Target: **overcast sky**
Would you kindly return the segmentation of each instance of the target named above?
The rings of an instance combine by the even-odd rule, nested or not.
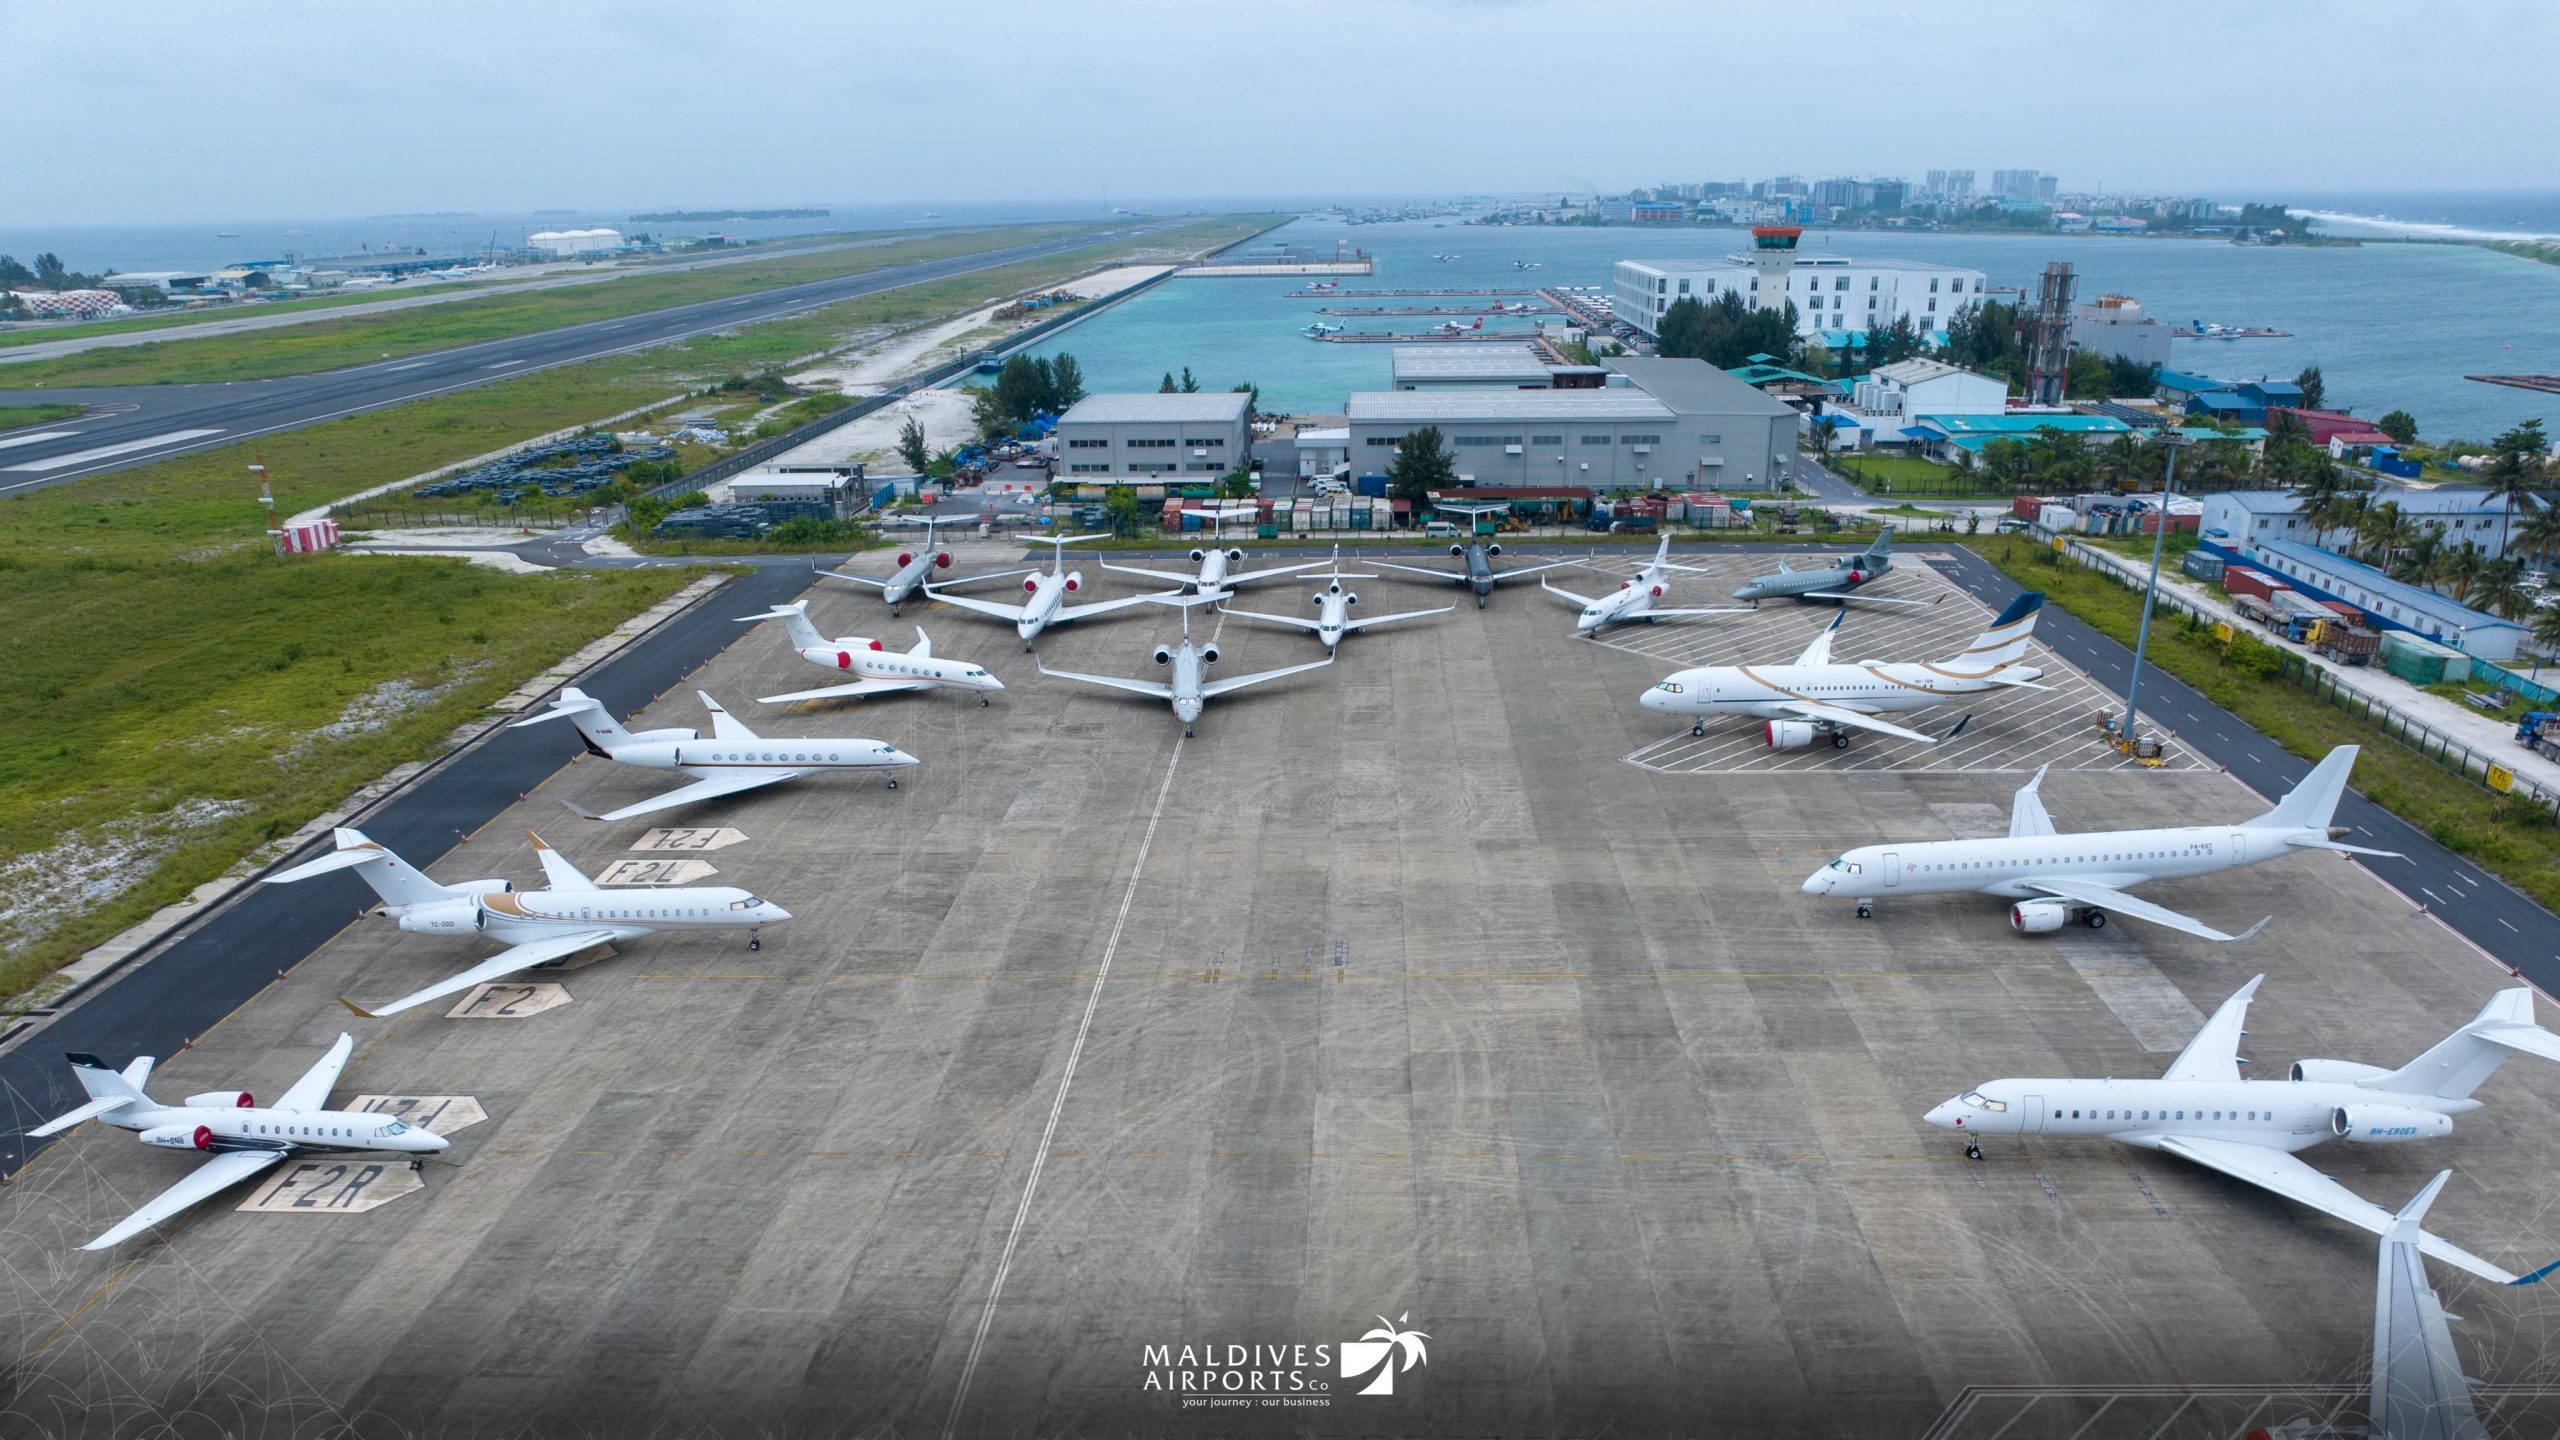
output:
[[[623,206],[1584,191],[1686,179],[2037,167],[2079,185],[2218,193],[2560,186],[2548,121],[2560,6],[2535,0],[2186,3],[2182,0],[1938,0],[1924,4],[1577,3],[1573,0],[959,1],[955,3],[449,3],[403,6],[139,1],[104,12],[83,5],[11,6],[0,102],[0,214],[12,226]]]

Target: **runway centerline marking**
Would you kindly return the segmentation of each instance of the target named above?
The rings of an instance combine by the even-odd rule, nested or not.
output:
[[[973,1378],[1040,1181],[1119,944],[1189,737],[1178,736],[1149,818],[1067,1058],[1063,1074],[1028,1173],[1022,1197],[1010,1227],[955,1392],[943,1433],[945,1440],[955,1436]],[[1212,638],[1223,629],[1223,617]]]

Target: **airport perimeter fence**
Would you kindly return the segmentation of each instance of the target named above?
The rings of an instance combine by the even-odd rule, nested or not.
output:
[[[2487,754],[2419,718],[2342,681],[2328,669],[2291,650],[2274,647],[2281,660],[2279,674],[2289,682],[2492,793],[2529,803],[2560,817],[2560,793],[2517,773],[2497,756]],[[2069,559],[2138,593],[2145,588],[2149,570],[2076,541],[2068,541],[2063,552]],[[2164,587],[2157,591],[2156,605],[2208,625],[2229,621],[2174,590]]]
[[[524,531],[561,528],[589,517],[605,507],[553,506],[516,506],[511,508],[450,511],[422,508],[412,504],[362,504],[336,513],[344,529],[391,528],[472,528],[505,531]]]

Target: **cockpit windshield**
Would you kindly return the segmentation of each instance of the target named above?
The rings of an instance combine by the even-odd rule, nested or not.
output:
[[[1988,1097],[1977,1091],[1967,1092],[1959,1098],[1961,1103],[1993,1113],[2004,1112],[2007,1108],[2006,1102]]]
[[[1670,694],[1684,694],[1684,687],[1678,683],[1666,679],[1658,685],[1657,689]]]
[[[386,1137],[399,1135],[407,1132],[409,1128],[404,1121],[393,1119],[379,1133]]]
[[[1845,857],[1830,862],[1827,868],[1833,871],[1853,875],[1862,874],[1862,868],[1860,864],[1849,861]]]

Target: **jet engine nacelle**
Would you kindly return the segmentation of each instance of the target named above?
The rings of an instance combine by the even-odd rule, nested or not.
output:
[[[1765,732],[1767,746],[1774,750],[1791,750],[1810,746],[1816,737],[1817,727],[1809,721],[1774,720],[1767,722]]]
[[[949,569],[953,563],[953,558],[950,552],[946,551],[935,552],[933,559],[935,567],[941,569]]]
[[[1037,593],[1040,585],[1037,576],[1031,578],[1027,578],[1024,583],[1024,589],[1027,594]]]
[[[1174,654],[1171,647],[1160,645],[1153,652],[1154,661],[1160,666],[1169,665]]]
[[[1230,548],[1226,553],[1230,563],[1241,564],[1245,559],[1245,553],[1239,548]]]
[[[1499,557],[1503,552],[1503,548],[1499,543],[1487,545],[1486,552],[1489,557]]]
[[[1070,593],[1079,591],[1081,586],[1081,572],[1071,572],[1065,577],[1064,589]]]
[[[1449,552],[1452,556],[1459,557],[1463,557],[1466,553],[1466,547],[1461,544],[1452,544],[1449,548]]]
[[[254,1108],[254,1100],[250,1092],[210,1092],[186,1097],[182,1104],[190,1108]]]
[[[216,1140],[208,1125],[168,1125],[143,1131],[138,1137],[143,1144],[164,1148],[211,1151],[216,1148]]]
[[[2389,1073],[2385,1068],[2354,1062],[2323,1059],[2303,1059],[2292,1063],[2288,1076],[2294,1082],[2326,1083],[2353,1083],[2381,1077]]]
[[[1189,559],[1196,564],[1205,560],[1209,552],[1199,548],[1194,548],[1189,553]]]
[[[1220,651],[1216,645],[1212,644],[1203,647],[1201,651],[1201,659],[1204,664],[1211,665],[1218,663],[1220,656]]]
[[[1356,606],[1359,602],[1359,597],[1354,593],[1345,593],[1343,598],[1346,606]]]
[[[399,917],[397,922],[400,929],[406,932],[449,935],[470,933],[481,928],[485,921],[485,914],[474,899],[456,898],[449,900],[409,906]]]
[[[901,551],[897,557],[896,563],[899,568],[903,569],[913,564],[915,558],[912,552]]]
[[[1650,587],[1650,593],[1652,597],[1657,599],[1662,598],[1665,594],[1665,587],[1661,585],[1657,584]]]
[[[2448,1135],[2453,1127],[2452,1117],[2441,1113],[2390,1105],[2354,1105],[2334,1108],[2331,1115],[2331,1128],[2334,1135],[2357,1144],[2393,1144]]]
[[[2013,930],[2022,934],[2039,934],[2057,932],[2070,920],[2070,907],[2064,902],[2052,900],[2030,900],[2016,903],[2011,907],[2010,920]]]

